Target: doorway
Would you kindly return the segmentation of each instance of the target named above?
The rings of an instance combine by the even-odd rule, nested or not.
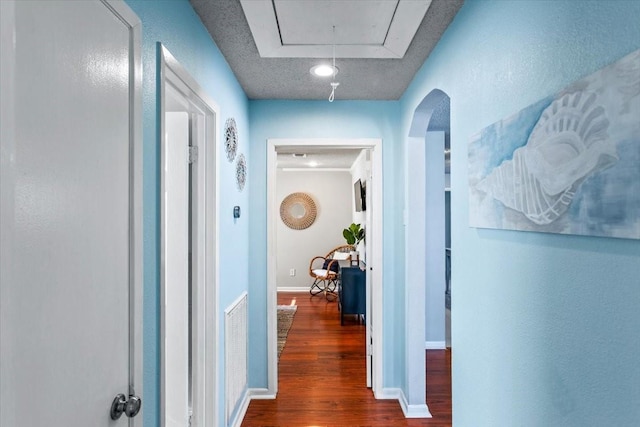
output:
[[[451,255],[451,247],[447,245],[447,214],[446,204],[449,175],[447,160],[450,153],[450,99],[443,91],[435,89],[426,96],[415,110],[407,142],[407,190],[413,197],[407,199],[407,225],[405,237],[407,256],[406,274],[407,278],[407,294],[421,300],[408,305],[408,316],[421,323],[408,340],[407,346],[410,402],[418,408],[426,404],[429,398],[425,394],[425,376],[420,374],[426,371],[424,350],[444,350],[447,346],[447,305],[450,294],[450,273],[447,263]]]
[[[161,426],[166,427],[193,425],[201,426],[215,424],[217,404],[215,339],[218,325],[216,311],[218,291],[216,277],[216,215],[217,199],[215,178],[217,109],[198,85],[162,45],[158,44],[160,66],[161,168],[161,409]]]
[[[269,139],[267,150],[267,257],[267,303],[268,387],[267,394],[275,396],[277,392],[278,375],[277,366],[277,292],[276,280],[277,272],[275,255],[277,251],[276,240],[276,227],[279,216],[279,207],[276,193],[277,149],[296,147],[322,147],[350,149],[370,149],[372,171],[370,187],[367,192],[370,196],[371,207],[368,213],[370,217],[366,252],[368,261],[367,270],[367,315],[366,342],[368,382],[375,394],[382,392],[382,225],[383,212],[382,197],[382,148],[380,139]]]

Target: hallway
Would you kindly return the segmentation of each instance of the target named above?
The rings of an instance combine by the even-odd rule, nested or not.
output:
[[[278,305],[289,305],[294,298],[298,308],[279,362],[279,392],[276,400],[253,400],[250,404],[244,419],[242,426],[422,426],[432,426],[443,427],[451,425],[451,351],[428,351],[426,356],[429,373],[427,377],[427,393],[432,419],[405,419],[399,404],[396,400],[375,400],[370,389],[366,388],[364,347],[365,339],[365,326],[356,322],[355,316],[345,316],[345,326],[340,326],[340,317],[336,302],[328,302],[320,296],[310,298],[307,293],[278,293]]]

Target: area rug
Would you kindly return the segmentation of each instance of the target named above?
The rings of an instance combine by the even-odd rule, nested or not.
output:
[[[291,327],[297,308],[297,306],[285,305],[277,305],[277,321],[278,343],[278,360],[285,345],[288,333]]]

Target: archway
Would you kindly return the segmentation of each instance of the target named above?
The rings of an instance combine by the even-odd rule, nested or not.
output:
[[[406,382],[409,413],[429,415],[426,403],[426,373],[425,349],[444,349],[446,345],[445,308],[446,274],[446,258],[445,171],[445,156],[449,154],[450,138],[450,99],[443,91],[436,89],[429,93],[415,109],[406,145],[407,171],[406,180],[407,196],[406,200],[407,223],[405,234],[406,272],[406,293],[407,319],[411,321],[412,327],[407,329],[406,349],[407,359]]]

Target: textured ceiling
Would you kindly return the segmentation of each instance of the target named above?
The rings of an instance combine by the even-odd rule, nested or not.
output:
[[[315,58],[264,58],[260,56],[239,0],[191,0],[191,3],[234,72],[247,95],[251,99],[327,99],[331,91],[330,81],[311,76],[309,69],[321,61]],[[335,61],[340,73],[336,79],[340,84],[335,93],[335,100],[396,100],[400,98],[418,70],[462,5],[463,0],[433,0],[405,54],[402,59],[340,58]]]

